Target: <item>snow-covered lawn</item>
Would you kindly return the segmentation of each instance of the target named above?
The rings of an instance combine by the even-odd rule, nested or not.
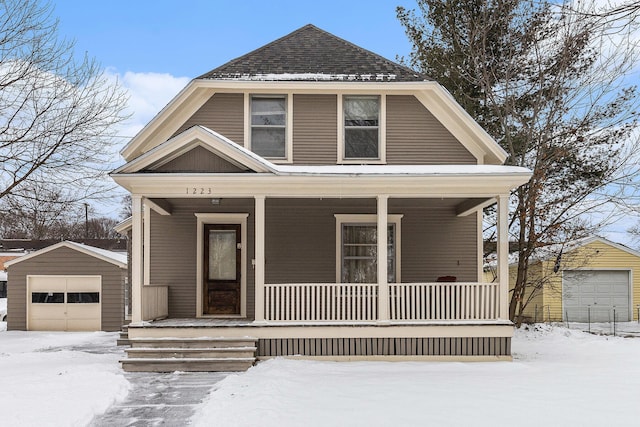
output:
[[[99,332],[92,333],[38,332],[6,331],[6,321],[0,324],[0,356],[0,426],[83,426],[88,424],[95,414],[101,414],[115,401],[125,397],[129,389],[129,384],[123,375],[118,362],[124,353],[114,347],[118,334]]]
[[[338,425],[361,426],[536,426],[571,426],[638,425],[638,385],[640,381],[640,339],[596,336],[562,327],[539,325],[534,328],[517,331],[513,342],[514,362],[478,363],[361,362],[343,363],[276,359],[261,363],[245,373],[228,377],[220,383],[193,419],[195,426],[317,426]],[[639,330],[639,326],[630,324],[629,329]]]
[[[640,381],[640,339],[598,336],[558,326],[539,325],[534,328],[517,331],[513,342],[514,362],[479,363],[395,362],[363,362],[341,363],[275,359],[261,363],[247,372],[231,375],[218,384],[193,418],[194,424],[204,426],[325,426],[329,425],[380,426],[556,426],[638,425],[638,385]],[[111,403],[123,399],[130,387],[117,362],[125,354],[115,347],[116,333],[57,333],[9,331],[0,333],[0,426],[84,426],[97,414],[103,413]],[[619,330],[640,331],[640,324],[627,323]],[[6,324],[0,322],[0,331],[6,330]]]

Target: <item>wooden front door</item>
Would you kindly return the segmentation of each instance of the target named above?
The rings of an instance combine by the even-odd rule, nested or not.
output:
[[[241,226],[237,224],[206,224],[204,228],[204,254],[203,289],[204,293],[203,300],[203,313],[211,315],[241,315]]]

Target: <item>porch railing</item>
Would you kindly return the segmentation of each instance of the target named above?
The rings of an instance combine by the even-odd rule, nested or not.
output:
[[[390,303],[390,319],[398,320],[493,320],[498,318],[499,310],[498,298],[499,294],[499,285],[495,283],[406,283],[389,285]]]
[[[377,320],[378,303],[377,284],[266,284],[265,289],[265,320],[272,321],[372,321]]]
[[[378,321],[378,284],[265,284],[265,321],[338,321],[353,322]],[[389,313],[391,321],[485,320],[493,320],[498,318],[499,306],[498,302],[499,288],[497,283],[403,283],[389,285]]]

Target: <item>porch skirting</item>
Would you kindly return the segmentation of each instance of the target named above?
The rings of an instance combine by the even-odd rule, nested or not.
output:
[[[468,360],[486,361],[491,360],[511,360],[511,338],[513,334],[513,324],[504,321],[461,323],[423,323],[382,325],[362,324],[325,324],[321,325],[261,324],[241,320],[187,319],[167,319],[159,321],[129,326],[129,337],[136,339],[181,339],[250,338],[256,340],[256,358],[289,357],[331,360],[447,360],[451,361]]]
[[[264,358],[282,356],[296,356],[316,358],[359,360],[385,360],[391,358],[401,360],[419,360],[425,356],[439,360],[450,358],[461,360],[474,357],[510,359],[511,353],[511,337],[442,337],[438,338],[301,338],[259,339],[257,348],[258,358]]]

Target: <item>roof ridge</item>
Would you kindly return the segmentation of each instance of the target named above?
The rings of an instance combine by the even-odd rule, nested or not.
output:
[[[355,80],[372,81],[370,76],[375,76],[373,80],[384,80],[386,75],[387,81],[427,81],[431,79],[424,74],[333,34],[312,24],[307,24],[281,37],[227,62],[195,78],[204,79],[232,78],[245,79],[262,78],[280,80],[277,76],[288,76],[283,80],[316,79],[321,75],[326,75],[329,80]],[[337,58],[336,55],[345,52],[347,56]]]

